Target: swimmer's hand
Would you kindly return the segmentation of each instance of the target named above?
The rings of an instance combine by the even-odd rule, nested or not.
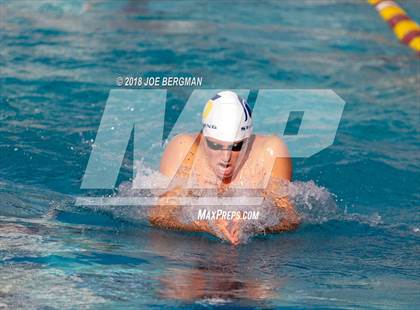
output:
[[[206,232],[211,234],[219,238],[224,239],[230,242],[231,244],[235,245],[239,244],[239,229],[235,226],[230,223],[227,220],[220,219],[214,220],[210,223],[203,220],[199,220],[192,222],[191,227],[194,227],[194,229],[189,229],[192,231],[202,232]]]
[[[239,220],[235,218],[230,222],[224,219],[219,219],[212,222],[213,226],[217,229],[214,233],[217,237],[221,237],[225,239],[234,245],[238,245],[240,241],[240,229]]]

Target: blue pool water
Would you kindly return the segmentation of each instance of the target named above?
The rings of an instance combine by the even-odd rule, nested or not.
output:
[[[400,44],[373,8],[363,1],[242,1],[237,3],[177,1],[31,1],[1,1],[0,14],[1,35],[0,52],[0,308],[56,309],[71,308],[123,309],[132,308],[268,308],[285,307],[397,309],[419,309],[420,273],[418,259],[420,252],[420,221],[419,202],[420,174],[419,145],[420,63],[412,51]],[[305,220],[297,231],[277,235],[257,236],[236,248],[207,235],[164,231],[152,228],[133,209],[115,208],[103,209],[75,207],[75,197],[89,193],[79,189],[110,88],[115,88],[116,76],[181,75],[204,76],[204,88],[289,88],[332,89],[347,102],[333,146],[307,159],[294,160],[295,200]],[[398,1],[416,21],[420,20],[419,1]],[[188,89],[171,89],[169,96],[174,104],[185,101]],[[128,181],[133,161],[128,157],[121,170],[120,181]]]

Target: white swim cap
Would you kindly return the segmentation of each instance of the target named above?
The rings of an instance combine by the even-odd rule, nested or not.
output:
[[[252,128],[251,110],[246,101],[234,92],[230,91],[224,91],[220,92],[208,101],[205,107],[202,115],[203,131],[203,135],[207,137],[211,137],[218,140],[228,142],[234,142],[242,140],[251,136]]]

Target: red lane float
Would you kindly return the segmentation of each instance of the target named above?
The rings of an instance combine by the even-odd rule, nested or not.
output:
[[[388,24],[393,30],[400,42],[408,46],[414,50],[420,57],[420,26],[407,15],[407,14],[396,2],[388,0],[368,0],[369,3],[373,5],[381,16]]]

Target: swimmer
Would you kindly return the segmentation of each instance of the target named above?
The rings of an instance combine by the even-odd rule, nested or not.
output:
[[[232,91],[222,91],[207,102],[202,115],[203,129],[197,134],[180,134],[171,141],[166,148],[160,162],[160,172],[171,179],[170,190],[161,196],[158,204],[152,208],[149,217],[150,222],[154,225],[162,228],[203,232],[207,232],[217,236],[221,236],[234,244],[238,244],[243,220],[236,218],[231,220],[217,219],[211,222],[204,220],[197,220],[187,224],[180,221],[181,207],[176,201],[176,197],[184,196],[188,191],[189,185],[188,181],[194,176],[195,184],[202,188],[213,188],[219,195],[233,188],[257,189],[264,185],[260,193],[266,199],[271,199],[274,203],[285,215],[276,225],[272,226],[259,228],[259,232],[277,232],[295,229],[299,223],[299,218],[292,204],[288,201],[287,196],[277,195],[281,190],[278,180],[290,181],[292,176],[292,166],[290,157],[286,146],[280,138],[274,135],[267,136],[252,134],[252,114],[250,108],[245,100]]]

